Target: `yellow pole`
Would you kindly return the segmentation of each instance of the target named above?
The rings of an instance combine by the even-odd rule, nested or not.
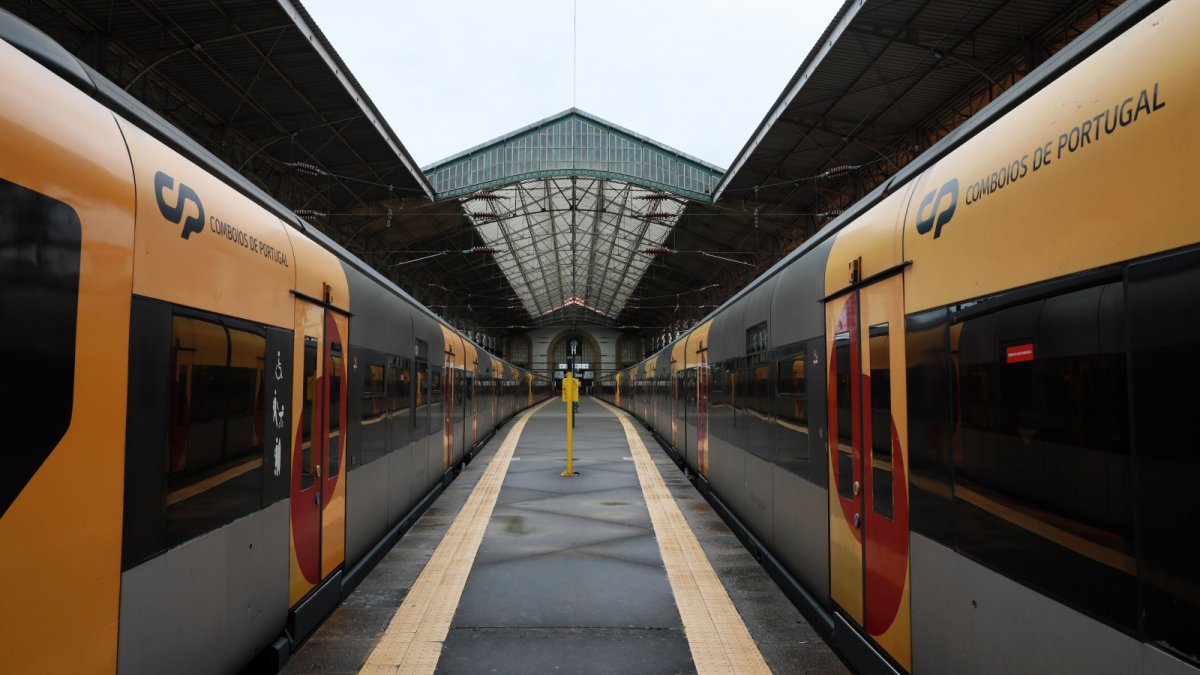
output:
[[[568,372],[563,382],[563,398],[567,405],[567,468],[560,474],[565,477],[578,475],[573,469],[573,417],[574,401],[577,400],[577,387],[578,381],[574,379],[572,373]]]

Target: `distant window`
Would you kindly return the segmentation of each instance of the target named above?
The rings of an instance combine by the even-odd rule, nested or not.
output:
[[[746,351],[747,355],[753,355],[767,350],[768,346],[768,327],[767,322],[762,322],[746,330]]]
[[[362,464],[367,463],[384,455],[387,451],[386,425],[388,408],[388,401],[386,387],[385,366],[380,361],[381,357],[373,353],[369,356],[364,354],[362,358],[364,365],[362,372],[363,379],[360,414],[360,438],[359,445]]]

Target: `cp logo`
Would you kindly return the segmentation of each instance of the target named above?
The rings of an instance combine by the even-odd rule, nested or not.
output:
[[[922,200],[919,206],[917,214],[916,228],[919,234],[926,234],[936,225],[934,232],[934,239],[939,237],[943,226],[947,224],[953,216],[956,208],[959,192],[959,184],[956,177],[941,186],[938,190],[929,192]],[[945,197],[949,197],[949,207],[941,211]]]
[[[155,176],[155,195],[161,214],[169,221],[180,224],[188,202],[194,203],[198,213],[194,216],[189,216],[182,222],[183,228],[181,234],[181,238],[188,239],[191,233],[202,233],[205,215],[203,206],[196,192],[186,184],[180,183],[177,191],[175,205],[168,205],[166,191],[173,190],[175,182],[173,178],[160,170]]]

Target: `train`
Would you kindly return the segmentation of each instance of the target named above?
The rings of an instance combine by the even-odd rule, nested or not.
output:
[[[821,634],[860,672],[965,673],[1198,673],[1200,668],[1200,508],[1193,492],[1200,483],[1200,445],[1197,428],[1200,333],[1200,223],[1196,199],[1200,96],[1200,2],[1129,0],[1115,10],[663,349],[598,381],[598,395],[640,418],[689,474]]]
[[[7,431],[0,491],[0,571],[6,589],[0,636],[9,673],[234,672],[247,667],[277,667],[395,542],[501,423],[551,394],[550,380],[492,355],[43,34],[5,11],[0,15],[0,253],[0,343],[10,362],[0,370],[0,416]]]

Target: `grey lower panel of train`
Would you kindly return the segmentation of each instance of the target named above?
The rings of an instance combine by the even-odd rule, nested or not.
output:
[[[1196,671],[1182,661],[991,570],[919,534],[911,534],[913,672],[926,673],[1096,673],[1147,673],[1193,675]]]
[[[124,673],[193,673],[236,672],[277,636],[288,615],[289,514],[290,500],[285,499],[249,516],[183,544],[121,574],[121,613],[118,671]]]
[[[428,457],[431,439],[426,437],[350,471],[347,482],[347,513],[354,516],[347,518],[346,543],[346,560],[350,563],[360,560],[379,540],[380,536],[399,521],[425,495],[435,482],[435,476],[430,474]],[[441,447],[437,451],[440,465]]]

